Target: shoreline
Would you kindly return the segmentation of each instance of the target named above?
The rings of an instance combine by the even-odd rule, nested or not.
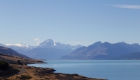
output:
[[[5,75],[7,76],[2,76],[1,75],[0,80],[6,80],[4,79],[9,80],[108,80],[106,79],[92,78],[88,78],[88,77],[76,74],[69,74],[59,73],[55,73],[56,70],[52,68],[46,68],[38,67],[30,66],[22,65],[10,64],[10,65],[14,70],[11,72],[15,72],[16,70],[16,73],[8,74]]]
[[[43,67],[35,67],[35,66],[29,66],[27,65],[28,67],[42,68],[42,69],[52,69],[50,73],[56,74],[55,75],[65,75],[66,76],[67,75],[67,78],[69,78],[69,77],[80,77],[79,79],[78,78],[77,79],[72,79],[72,80],[81,80],[82,79],[82,80],[108,80],[108,79],[103,79],[103,78],[90,78],[90,77],[86,77],[87,76],[79,75],[80,74],[74,73],[74,74],[68,73],[68,74],[65,73],[61,73],[61,72],[55,72],[56,70],[54,68],[43,68]],[[39,63],[39,64],[43,64],[48,62],[44,62],[43,60],[42,63]],[[61,80],[67,80],[67,79],[61,79]],[[34,63],[34,64],[38,64],[38,63]],[[68,77],[68,76],[70,76]],[[69,80],[69,79],[68,79]],[[71,79],[70,79],[71,80]]]
[[[39,64],[47,63],[46,61],[44,62],[43,60],[31,59],[24,59],[17,57],[13,57],[11,60],[10,57],[5,56],[7,57],[7,58],[3,60],[9,61],[9,66],[10,66],[7,70],[3,71],[0,72],[0,80],[6,80],[4,79],[9,80],[108,80],[106,79],[92,78],[88,78],[88,77],[77,74],[71,74],[59,73],[55,73],[56,70],[52,68],[45,68],[41,67],[29,66],[26,64],[32,64],[41,63]],[[16,62],[17,61],[19,62]]]

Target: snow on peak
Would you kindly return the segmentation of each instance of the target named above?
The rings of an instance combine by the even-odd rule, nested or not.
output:
[[[48,47],[57,46],[56,43],[56,42],[51,39],[48,39],[38,45],[41,47]]]
[[[50,48],[54,47],[60,49],[66,49],[64,50],[69,49],[73,49],[73,50],[80,47],[80,45],[74,46],[72,46],[68,44],[63,44],[59,42],[56,42],[51,39],[48,39],[43,42],[39,44],[40,45],[36,47],[46,48]]]
[[[29,48],[30,46],[26,44],[20,43],[18,44],[4,44],[7,46],[15,46],[20,47]]]

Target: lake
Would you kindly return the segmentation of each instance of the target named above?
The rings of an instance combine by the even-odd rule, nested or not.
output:
[[[53,68],[57,71],[55,72],[66,73],[77,73],[77,74],[89,77],[96,78],[104,78],[110,80],[140,80],[140,60],[49,60],[48,59],[47,64],[29,64],[29,66],[44,67],[48,67]]]

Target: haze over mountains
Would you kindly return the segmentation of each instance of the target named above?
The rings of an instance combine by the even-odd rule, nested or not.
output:
[[[59,42],[56,42],[51,39],[48,39],[46,40],[38,45],[39,46],[32,46],[25,44],[19,43],[21,44],[4,44],[0,43],[0,46],[3,46],[11,48],[16,51],[23,54],[33,58],[45,59],[49,60],[50,59],[59,59],[64,55],[66,55],[70,53],[74,50],[80,47],[81,47],[81,45],[73,46],[72,46],[68,44],[63,44]]]
[[[68,55],[63,56],[62,59],[88,59],[93,60],[91,59],[103,60],[122,59],[140,59],[140,45],[138,44],[128,44],[124,42],[121,42],[112,44],[108,42],[101,43],[100,41],[95,43],[91,45],[90,45],[87,47],[84,46],[79,48],[75,50],[71,53]]]
[[[51,39],[48,39],[46,40],[38,45],[39,46],[32,46],[25,44],[19,43],[21,44],[4,44],[0,43],[0,46],[2,46],[10,48],[24,55],[28,56],[32,58],[45,59],[49,60],[62,59],[90,59],[88,60],[97,59],[101,60],[118,59],[140,59],[140,45],[138,44],[128,44],[124,42],[114,43],[113,44],[108,42],[103,42],[105,43],[100,42],[100,41],[86,47],[87,46],[76,45],[78,46],[72,46],[68,44],[63,44],[59,42],[56,42]]]

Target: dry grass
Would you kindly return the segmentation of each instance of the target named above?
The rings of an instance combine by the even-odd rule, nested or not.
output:
[[[104,79],[99,79],[91,78],[87,78],[87,77],[76,74],[68,74],[58,73],[54,73],[55,70],[52,68],[43,68],[35,67],[31,67],[24,65],[18,65],[17,62],[19,60],[22,62],[26,63],[30,63],[43,62],[39,60],[26,59],[20,58],[22,57],[10,56],[5,56],[0,55],[0,59],[4,59],[4,60],[13,62],[15,64],[10,64],[10,66],[6,71],[2,72],[0,72],[0,80],[106,80]]]
[[[66,74],[58,73],[54,73],[55,70],[51,68],[44,68],[34,67],[24,66],[12,64],[13,65],[9,65],[12,66],[14,68],[18,69],[20,73],[20,68],[21,69],[25,71],[24,72],[19,74],[19,73],[15,73],[12,75],[7,76],[9,77],[4,77],[4,75],[2,79],[0,77],[0,80],[104,80],[106,79],[99,79],[89,78],[82,76],[81,76],[77,74]]]
[[[30,59],[20,57],[7,55],[0,55],[0,59],[1,59],[13,64],[17,64],[17,61],[20,60],[21,62],[25,64],[28,64],[31,63],[29,64],[34,63],[42,63],[44,62],[40,60]]]

